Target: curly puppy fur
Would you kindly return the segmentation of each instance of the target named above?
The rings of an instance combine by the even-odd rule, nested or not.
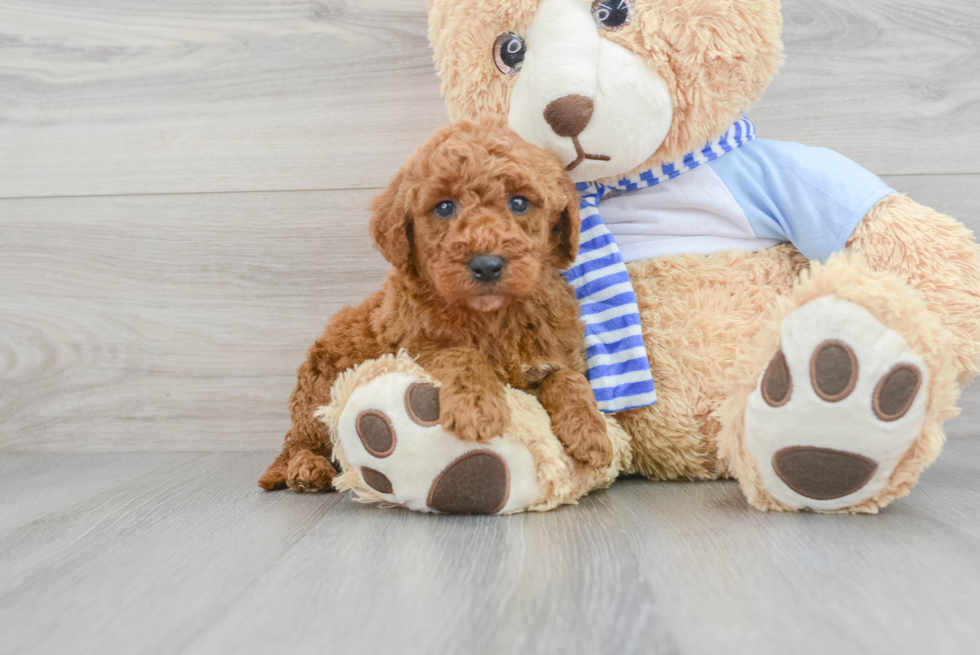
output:
[[[266,491],[288,486],[297,491],[327,490],[337,472],[331,461],[330,440],[325,426],[313,416],[317,408],[330,402],[330,388],[341,372],[360,363],[405,348],[440,383],[441,424],[462,440],[485,441],[500,434],[509,418],[504,384],[533,393],[551,417],[553,431],[571,456],[597,467],[608,467],[614,453],[586,377],[584,333],[573,291],[560,275],[575,260],[579,235],[578,194],[556,156],[523,141],[498,118],[454,124],[440,130],[410,158],[372,204],[371,234],[376,247],[393,266],[382,287],[358,307],[347,307],[333,316],[298,371],[298,382],[289,402],[293,422],[280,454],[259,481]],[[501,255],[507,264],[496,282],[478,282],[468,265],[474,256]],[[449,220],[435,216],[434,206],[451,199],[458,210]],[[508,202],[516,195],[530,200],[526,215],[511,213]]]

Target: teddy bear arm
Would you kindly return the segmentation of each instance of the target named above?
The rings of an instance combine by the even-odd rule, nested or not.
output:
[[[861,255],[873,271],[889,271],[904,279],[923,294],[928,309],[939,317],[943,325],[952,335],[957,381],[961,387],[980,373],[980,251],[970,230],[956,220],[917,203],[906,196],[896,194],[887,197],[877,203],[858,225],[847,244],[847,250]]]

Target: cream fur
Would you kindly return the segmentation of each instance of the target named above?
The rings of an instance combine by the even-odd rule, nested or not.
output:
[[[751,345],[739,354],[725,384],[726,397],[715,415],[724,427],[718,437],[719,455],[728,462],[730,472],[738,479],[749,502],[760,509],[792,511],[790,507],[776,500],[764,488],[759,478],[758,464],[745,446],[744,434],[746,399],[755,390],[761,374],[779,346],[779,329],[784,319],[795,309],[818,298],[834,296],[861,306],[885,326],[901,335],[909,346],[925,363],[929,371],[927,404],[921,434],[896,468],[884,489],[862,503],[839,511],[857,513],[875,513],[893,499],[907,494],[917,481],[920,472],[938,456],[944,439],[942,423],[958,413],[955,403],[959,390],[955,382],[957,373],[952,356],[952,335],[942,327],[938,316],[926,310],[922,294],[893,274],[868,270],[861,255],[840,253],[831,258],[827,265],[814,264],[811,270],[803,274],[791,293],[779,299],[770,317]]]
[[[545,511],[562,504],[575,504],[578,499],[592,490],[608,487],[629,464],[631,452],[628,436],[612,418],[607,419],[608,434],[613,445],[613,462],[607,469],[597,470],[570,457],[550,430],[550,418],[533,396],[509,387],[506,391],[511,420],[504,433],[504,438],[523,443],[530,453],[537,471],[538,495],[530,505],[514,508],[507,513],[522,511]],[[407,375],[420,381],[437,383],[404,350],[396,355],[386,355],[343,372],[332,387],[330,404],[317,409],[316,417],[326,424],[330,433],[334,456],[343,470],[332,482],[339,491],[351,491],[357,501],[385,506],[393,505],[362,481],[355,466],[349,460],[338,430],[344,409],[357,389],[382,376],[393,374]]]
[[[600,37],[588,5],[579,0],[543,0],[528,29],[527,40],[531,45],[513,90],[508,115],[508,125],[526,140],[557,153],[566,164],[576,160],[576,152],[569,138],[558,137],[544,119],[543,112],[550,101],[572,94],[584,95],[594,100],[594,111],[586,127],[579,137],[584,151],[610,157],[609,161],[585,160],[569,172],[573,181],[587,181],[615,174],[642,164],[662,143],[671,125],[672,111],[669,87],[657,73],[646,64],[643,57],[620,45]],[[617,84],[604,83],[612,78]]]
[[[782,59],[780,34],[782,19],[778,0],[637,0],[633,24],[618,32],[603,32],[601,37],[642,57],[656,74],[665,81],[670,92],[672,118],[669,132],[658,149],[632,171],[638,171],[675,159],[723,133],[766,90]],[[540,0],[429,0],[429,37],[451,120],[470,118],[486,112],[507,115],[516,78],[499,74],[489,50],[496,36],[507,31],[526,35]]]

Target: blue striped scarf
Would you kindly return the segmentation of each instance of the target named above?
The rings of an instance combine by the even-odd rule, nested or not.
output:
[[[678,160],[607,185],[596,182],[578,183],[576,187],[580,194],[581,233],[578,257],[564,278],[575,288],[585,329],[588,376],[599,407],[605,414],[653,405],[657,398],[643,337],[636,297],[622,257],[613,236],[603,222],[598,207],[602,198],[612,190],[627,191],[654,186],[715,159],[757,137],[752,122],[744,118],[739,120],[722,136]]]

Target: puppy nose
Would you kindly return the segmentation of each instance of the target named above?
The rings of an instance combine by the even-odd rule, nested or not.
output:
[[[576,137],[584,130],[592,115],[594,106],[591,98],[581,95],[572,94],[551,101],[544,110],[544,118],[558,136],[565,137]]]
[[[492,282],[498,280],[501,276],[506,263],[502,257],[497,255],[478,255],[469,260],[468,266],[476,280],[480,282]]]

